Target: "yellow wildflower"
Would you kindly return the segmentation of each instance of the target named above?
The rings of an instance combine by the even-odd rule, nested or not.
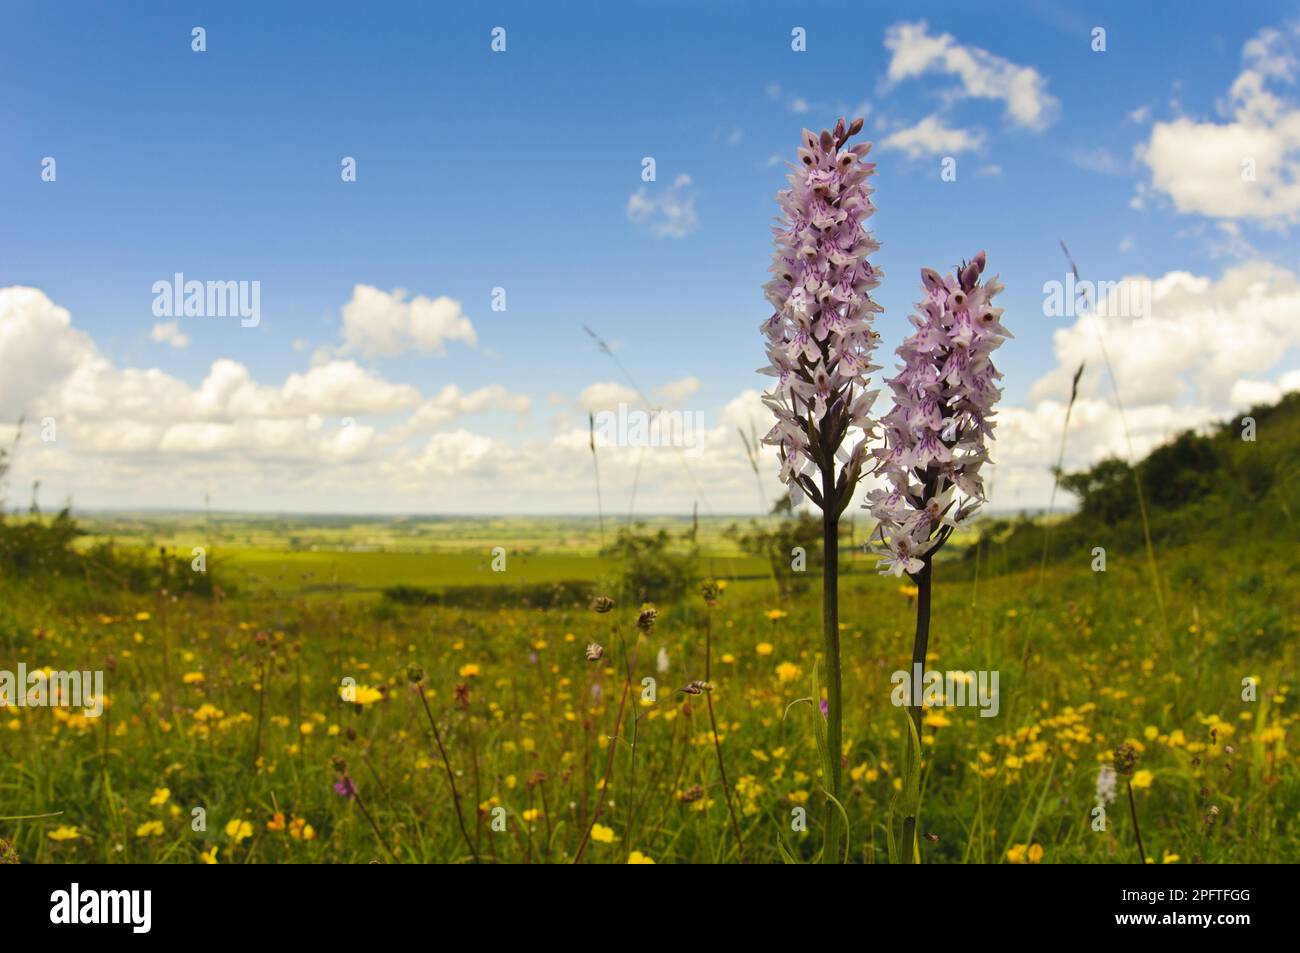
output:
[[[225,834],[237,844],[253,835],[253,829],[251,823],[247,821],[239,819],[232,819],[225,827]]]

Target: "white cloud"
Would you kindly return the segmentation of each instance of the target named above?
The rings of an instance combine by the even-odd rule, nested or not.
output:
[[[1091,149],[1070,151],[1068,157],[1072,164],[1086,171],[1108,175],[1120,175],[1125,171],[1123,163],[1106,148],[1099,146]]]
[[[75,450],[69,473],[114,472],[104,461],[144,454],[163,472],[177,455],[206,456],[216,472],[253,460],[327,461],[362,454],[376,437],[377,430],[353,418],[414,412],[407,425],[411,433],[443,426],[463,413],[499,409],[518,414],[528,412],[528,398],[491,385],[463,396],[452,384],[426,402],[416,388],[381,378],[352,361],[329,357],[304,371],[289,373],[278,386],[257,383],[246,366],[229,358],[216,359],[197,388],[156,368],[116,367],[86,334],[72,327],[70,314],[36,288],[0,288],[0,404],[15,418],[55,418],[59,441],[47,448],[55,461]],[[342,424],[326,423],[328,417],[344,417]]]
[[[289,375],[276,398],[272,398],[270,406],[273,413],[306,414],[387,414],[410,408],[419,400],[419,392],[411,386],[390,383],[366,371],[354,362],[335,360],[312,368],[304,374],[295,373]]]
[[[733,125],[725,125],[715,129],[714,136],[715,141],[721,142],[731,148],[739,146],[743,140],[744,136],[744,131],[739,126]]]
[[[1047,500],[1072,377],[1081,362],[1087,363],[1070,424],[1066,469],[1079,469],[1108,455],[1129,456],[1126,423],[1133,453],[1139,456],[1181,431],[1202,427],[1261,401],[1272,401],[1288,390],[1300,389],[1300,369],[1286,366],[1300,347],[1300,281],[1294,273],[1260,260],[1229,267],[1218,279],[1172,271],[1151,282],[1151,315],[1140,317],[1082,317],[1052,335],[1058,365],[1031,385],[1029,406],[1000,409],[995,450],[994,505],[1003,507],[1043,505]],[[1118,412],[1097,334],[1100,329],[1124,406],[1124,418]],[[1145,280],[1136,276],[1124,279],[1129,285]]]
[[[985,140],[982,131],[947,127],[939,117],[931,114],[912,127],[899,130],[886,137],[881,144],[882,148],[901,150],[912,160],[937,155],[955,155],[964,151],[979,149]]]
[[[1037,131],[1046,128],[1059,110],[1059,101],[1048,92],[1046,78],[1032,67],[1019,65],[981,48],[960,43],[950,34],[932,35],[924,21],[894,24],[886,30],[885,46],[892,54],[887,72],[888,81],[893,84],[929,73],[955,76],[961,85],[948,91],[952,97],[993,99],[1004,103],[1007,118],[1016,125]]]
[[[488,412],[501,412],[515,415],[520,420],[531,411],[531,398],[527,395],[512,392],[501,385],[490,385],[465,393],[456,384],[447,384],[434,397],[424,401],[408,419],[385,434],[386,440],[399,443],[414,434],[438,429],[463,416]]]
[[[166,343],[177,349],[182,349],[188,346],[191,339],[181,331],[176,321],[154,323],[151,332],[151,340],[160,343]]]
[[[1126,404],[1140,405],[1189,401],[1227,408],[1233,383],[1242,376],[1269,371],[1293,347],[1300,347],[1300,282],[1291,271],[1257,260],[1228,268],[1218,280],[1183,272],[1170,272],[1151,282],[1151,315],[1142,317],[1083,317],[1053,334],[1053,344],[1060,366],[1037,382],[1030,393],[1037,399],[1051,397],[1062,399],[1068,393],[1070,377],[1080,361],[1086,359],[1090,367],[1081,384],[1081,395],[1100,396],[1107,393],[1097,335],[1100,328]],[[1143,281],[1141,277],[1129,277],[1127,283]]]
[[[698,227],[698,218],[694,206],[695,196],[689,191],[692,181],[688,174],[679,174],[669,187],[651,190],[644,185],[629,197],[626,209],[627,219],[634,224],[647,228],[655,237],[684,238]]]
[[[621,402],[629,407],[642,408],[644,404],[636,390],[614,382],[596,382],[584,389],[578,397],[577,404],[580,409],[587,411],[615,410]]]
[[[71,316],[66,309],[56,306],[38,289],[22,287],[0,288],[0,407],[7,413],[14,413],[48,390],[52,382],[64,380],[76,368],[96,356],[94,344],[86,334],[71,328]]]
[[[1045,400],[1028,407],[1005,407],[998,411],[996,440],[992,446],[993,466],[988,477],[992,507],[1000,509],[1039,507],[1048,504],[1052,485],[1051,467],[1056,464],[1066,412],[1065,401]],[[1064,467],[1067,472],[1084,468],[1110,455],[1128,459],[1130,450],[1140,457],[1176,433],[1211,423],[1219,417],[1205,406],[1174,407],[1167,405],[1128,406],[1122,420],[1112,399],[1090,397],[1078,399],[1071,414]],[[1070,494],[1059,492],[1056,501],[1058,510],[1071,504]]]
[[[472,346],[476,341],[474,327],[457,300],[444,296],[433,298],[417,296],[408,301],[404,290],[397,289],[389,293],[368,285],[359,284],[354,287],[352,297],[342,308],[343,326],[343,343],[341,353],[358,352],[367,357],[394,356],[409,350],[444,355],[446,342],[455,340]]]
[[[692,375],[678,380],[672,381],[656,389],[655,394],[663,399],[670,405],[678,405],[700,389],[702,383]]]
[[[1150,168],[1152,188],[1169,196],[1177,210],[1220,218],[1252,219],[1271,224],[1290,224],[1300,221],[1300,109],[1293,100],[1281,99],[1276,91],[1294,86],[1296,75],[1296,50],[1300,28],[1286,33],[1272,29],[1263,30],[1243,46],[1243,68],[1229,90],[1227,103],[1222,107],[1227,122],[1199,121],[1186,116],[1155,124],[1147,142],[1138,149],[1138,156]]]

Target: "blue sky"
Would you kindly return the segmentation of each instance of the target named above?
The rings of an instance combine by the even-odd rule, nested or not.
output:
[[[0,14],[0,210],[0,285],[38,288],[115,369],[153,370],[198,389],[218,358],[239,362],[257,383],[275,388],[340,347],[340,311],[358,284],[457,301],[474,328],[475,344],[452,340],[438,351],[336,354],[386,382],[431,396],[450,383],[466,393],[492,384],[532,399],[527,415],[484,408],[445,425],[511,447],[551,440],[586,415],[576,398],[589,384],[627,381],[580,329],[599,330],[643,389],[694,378],[685,405],[721,421],[720,408],[757,386],[773,198],[802,129],[865,112],[880,172],[875,180],[885,355],[901,338],[921,265],[947,269],[982,247],[1007,288],[1003,299],[1016,339],[1001,352],[1008,406],[1033,410],[1059,360],[1053,336],[1072,321],[1043,316],[1043,281],[1064,278],[1063,237],[1086,274],[1111,279],[1184,273],[1214,281],[1243,263],[1289,276],[1300,265],[1282,180],[1275,209],[1217,207],[1163,158],[1141,158],[1160,124],[1244,122],[1225,106],[1250,42],[1271,28],[1291,44],[1295,5],[1263,2],[1233,7],[1121,3],[1051,4],[889,4],[663,3],[492,4],[130,5],[8,3]],[[230,446],[206,460],[142,448],[87,480],[84,472],[93,439],[48,450],[45,480],[89,505],[142,502],[126,487],[148,472],[187,467],[228,488],[222,467],[246,466],[230,506],[437,510],[407,483],[348,490],[309,468],[319,494],[305,501],[280,482],[261,486],[253,458]],[[253,330],[225,318],[180,318],[185,348],[153,339],[152,284],[179,271],[190,278],[261,281],[262,322]],[[891,81],[887,31],[900,25],[971,56],[984,73],[1030,69],[1043,117],[1029,123],[1006,95],[981,96],[979,83],[934,61],[918,74]],[[485,476],[453,508],[570,511],[585,505],[578,490],[546,500],[514,482],[504,491]],[[1231,403],[1195,387],[1157,405],[1197,420]],[[90,415],[32,383],[21,413],[57,406],[73,428],[90,428]],[[906,150],[885,143],[929,117],[955,138]],[[653,508],[689,510],[691,494],[663,475],[647,492]],[[1278,175],[1293,171],[1296,143],[1257,110],[1249,121],[1280,137]],[[1259,388],[1296,365],[1286,343],[1270,363],[1246,368]],[[1295,110],[1294,76],[1261,70],[1287,110]],[[383,432],[410,409],[356,417]],[[356,157],[357,182],[340,181],[341,157]],[[155,473],[165,503],[188,499]],[[628,213],[638,190],[652,211],[642,220]],[[41,181],[41,159],[57,158],[57,181]],[[957,181],[940,180],[943,156],[957,159]],[[206,29],[207,52],[191,51],[192,27]],[[490,30],[506,28],[506,52],[492,52]],[[506,288],[507,311],[490,310],[493,287]],[[792,28],[806,29],[807,51],[791,50]],[[1094,26],[1106,28],[1106,52],[1091,50]],[[644,156],[655,158],[657,181],[641,181]],[[1030,503],[1041,480],[1004,502]],[[366,470],[366,450],[345,462]]]

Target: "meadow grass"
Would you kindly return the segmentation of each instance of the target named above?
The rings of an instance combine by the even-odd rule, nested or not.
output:
[[[99,719],[57,707],[0,710],[0,817],[53,816],[0,822],[0,835],[30,862],[361,862],[572,861],[588,828],[583,862],[734,862],[740,856],[719,771],[720,748],[748,863],[778,861],[777,838],[800,859],[812,859],[822,844],[818,754],[805,714],[785,711],[809,689],[822,644],[818,591],[781,602],[762,572],[729,583],[716,559],[722,594],[712,610],[695,594],[665,607],[637,651],[623,728],[610,741],[627,672],[615,627],[632,644],[638,605],[620,605],[605,616],[583,609],[378,608],[377,598],[251,586],[224,600],[110,594],[66,578],[37,586],[2,580],[0,668],[107,669],[108,711]],[[1300,854],[1300,777],[1293,754],[1297,587],[1294,547],[1278,542],[1252,545],[1252,556],[1277,572],[1228,573],[1233,554],[1203,544],[1164,551],[1170,629],[1161,635],[1143,553],[1112,554],[1106,573],[1090,572],[1086,552],[1048,567],[998,577],[960,578],[937,561],[928,668],[1000,672],[1000,714],[982,719],[976,707],[926,710],[919,853],[925,862],[1137,862],[1125,801],[1106,804],[1105,831],[1093,829],[1097,771],[1126,740],[1139,752],[1133,785],[1147,857],[1155,862],[1288,861]],[[891,674],[909,664],[915,610],[905,586],[872,574],[869,558],[845,552],[839,602],[844,688],[844,799],[854,860],[883,863],[906,748],[906,712],[890,703]],[[316,577],[330,554],[265,552],[259,557],[264,578]],[[444,569],[449,577],[479,579],[485,555],[471,552]],[[709,699],[678,691],[705,676],[705,627],[712,614]],[[462,799],[467,833],[459,830],[447,769]],[[407,674],[420,667],[427,714]],[[592,557],[585,577],[601,579],[610,569]],[[354,679],[355,704],[339,698],[342,680]],[[1242,701],[1244,678],[1258,683],[1256,700]],[[598,664],[586,660],[592,641],[607,649]],[[562,560],[551,567],[560,578],[580,571]],[[644,678],[655,678],[655,699],[646,698]],[[791,824],[803,808],[807,831]]]

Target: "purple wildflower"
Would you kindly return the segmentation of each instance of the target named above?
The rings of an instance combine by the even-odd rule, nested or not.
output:
[[[819,135],[805,128],[789,188],[777,193],[782,214],[774,230],[775,254],[765,292],[775,311],[760,327],[767,340],[768,365],[759,372],[776,378],[776,386],[762,398],[778,420],[761,442],[779,448],[782,481],[788,485],[792,505],[806,497],[837,519],[861,477],[875,423],[869,413],[878,391],[867,391],[871,372],[880,369],[869,360],[879,337],[872,329],[874,315],[882,310],[869,296],[883,274],[866,260],[880,246],[863,225],[874,212],[868,180],[876,165],[864,161],[871,144],[845,145],[863,127],[860,119],[847,126],[842,118],[832,132],[824,130]],[[860,434],[850,453],[842,448],[854,430]],[[835,478],[835,459],[843,465]]]
[[[885,431],[885,447],[874,452],[888,486],[869,493],[865,506],[879,522],[875,533],[883,573],[915,575],[962,521],[966,520],[986,498],[980,468],[989,461],[986,439],[994,432],[994,405],[1002,393],[995,383],[1002,376],[990,360],[990,354],[1012,335],[1000,322],[1003,309],[992,306],[993,297],[1003,289],[995,278],[979,283],[987,259],[982,251],[952,275],[942,277],[931,269],[922,269],[922,286],[925,296],[910,319],[916,330],[896,352],[903,359],[898,376],[887,382],[894,394],[894,408],[880,421]]]
[[[354,797],[357,792],[355,787],[350,777],[344,774],[333,786],[335,793],[342,797],[347,798]]]

